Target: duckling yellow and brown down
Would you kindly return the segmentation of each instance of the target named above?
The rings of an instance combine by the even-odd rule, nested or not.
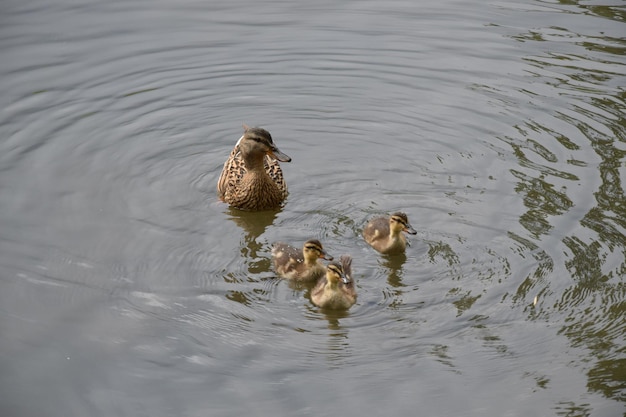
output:
[[[285,162],[290,162],[291,158],[280,151],[274,143],[270,134],[267,130],[257,127],[249,127],[244,124],[244,134],[238,141],[225,163],[217,184],[217,191],[220,199],[233,207],[245,210],[266,210],[279,208],[287,196],[287,187],[278,161]]]
[[[285,243],[278,242],[273,245],[271,253],[275,271],[282,277],[288,279],[299,282],[314,282],[325,274],[326,267],[318,260],[323,259],[332,261],[333,257],[327,254],[319,240],[312,239],[305,242],[302,249],[298,249]]]
[[[401,212],[397,212],[389,216],[378,217],[370,220],[363,231],[363,236],[366,242],[376,250],[381,253],[386,254],[399,254],[405,251],[407,244],[407,240],[403,233],[415,234],[417,233],[410,224],[406,214]]]
[[[324,277],[320,278],[318,282],[311,292],[311,301],[319,307],[338,310],[350,308],[356,302],[357,296],[355,285],[352,275],[351,267],[352,259],[349,255],[342,255],[339,262],[334,261],[328,264],[326,268],[326,273]]]

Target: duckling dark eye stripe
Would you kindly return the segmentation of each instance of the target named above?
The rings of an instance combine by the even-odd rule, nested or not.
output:
[[[402,219],[397,217],[393,217],[393,221],[394,220],[406,226],[406,224]]]
[[[315,246],[305,246],[306,249],[310,250],[314,250],[321,251],[321,249]]]

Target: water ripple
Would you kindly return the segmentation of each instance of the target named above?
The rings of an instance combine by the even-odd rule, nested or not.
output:
[[[624,397],[619,371],[624,335],[624,159],[626,155],[623,13],[617,6],[546,2],[428,3],[357,1],[333,5],[269,2],[260,8],[239,0],[222,4],[156,2],[147,9],[142,2],[72,3],[31,1],[5,5],[0,40],[3,51],[0,163],[0,256],[3,340],[0,347],[17,365],[7,364],[4,385],[24,392],[11,405],[23,414],[42,415],[36,397],[51,415],[65,415],[79,403],[84,415],[113,414],[102,398],[116,397],[116,412],[142,407],[146,414],[188,415],[202,408],[238,414],[246,411],[241,399],[265,413],[298,414],[328,414],[339,399],[348,415],[367,412],[373,403],[399,415],[413,412],[418,401],[424,414],[505,414],[513,408],[523,414],[593,414]],[[294,162],[282,166],[291,192],[285,207],[275,212],[249,213],[228,208],[217,200],[214,186],[223,163],[241,133],[241,123],[264,126]],[[359,301],[347,312],[326,312],[312,305],[309,291],[278,278],[271,267],[270,245],[278,240],[297,245],[310,238],[319,238],[332,255],[352,254]],[[360,234],[369,217],[404,210],[418,231],[404,257],[382,257],[365,243]],[[509,396],[511,386],[528,395]],[[111,393],[111,385],[128,396]],[[428,374],[427,384],[415,375]]]

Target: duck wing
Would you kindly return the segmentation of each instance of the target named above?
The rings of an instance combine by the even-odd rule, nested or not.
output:
[[[238,143],[231,152],[228,158],[224,164],[223,169],[218,180],[217,189],[219,198],[223,200],[228,190],[236,187],[239,181],[245,174],[247,170],[239,148]]]
[[[267,154],[264,159],[264,166],[265,170],[272,180],[279,188],[283,193],[286,197],[287,191],[287,186],[283,174],[282,170],[278,161]]]
[[[364,230],[363,231],[363,235],[366,241],[370,243],[382,238],[386,238],[390,235],[389,219],[385,217],[378,217],[369,221]]]
[[[272,247],[271,254],[273,259],[275,271],[283,275],[288,275],[296,269],[298,265],[304,261],[302,250],[282,242],[276,242]]]

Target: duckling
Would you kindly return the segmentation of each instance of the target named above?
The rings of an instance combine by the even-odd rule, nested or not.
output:
[[[418,234],[409,223],[408,219],[405,213],[397,212],[388,217],[378,217],[370,220],[363,231],[363,236],[366,242],[376,250],[381,253],[386,254],[398,254],[404,252],[408,242],[402,231],[413,235]]]
[[[221,200],[236,208],[246,210],[266,210],[279,208],[287,196],[287,187],[278,161],[285,162],[290,162],[291,158],[279,150],[273,142],[271,135],[267,130],[257,127],[249,127],[243,124],[244,134],[237,142],[228,159],[225,163],[217,184],[218,195]]]
[[[337,309],[348,309],[356,302],[357,296],[354,282],[352,279],[352,273],[351,268],[352,258],[348,255],[342,255],[339,262],[334,261],[327,265],[325,277],[320,278],[318,282],[311,292],[311,299],[314,304],[322,308]]]
[[[332,261],[333,257],[327,254],[319,240],[312,239],[305,242],[301,250],[287,244],[280,242],[274,244],[271,252],[275,271],[284,278],[300,282],[313,282],[325,274],[325,267],[318,259],[324,259]]]

